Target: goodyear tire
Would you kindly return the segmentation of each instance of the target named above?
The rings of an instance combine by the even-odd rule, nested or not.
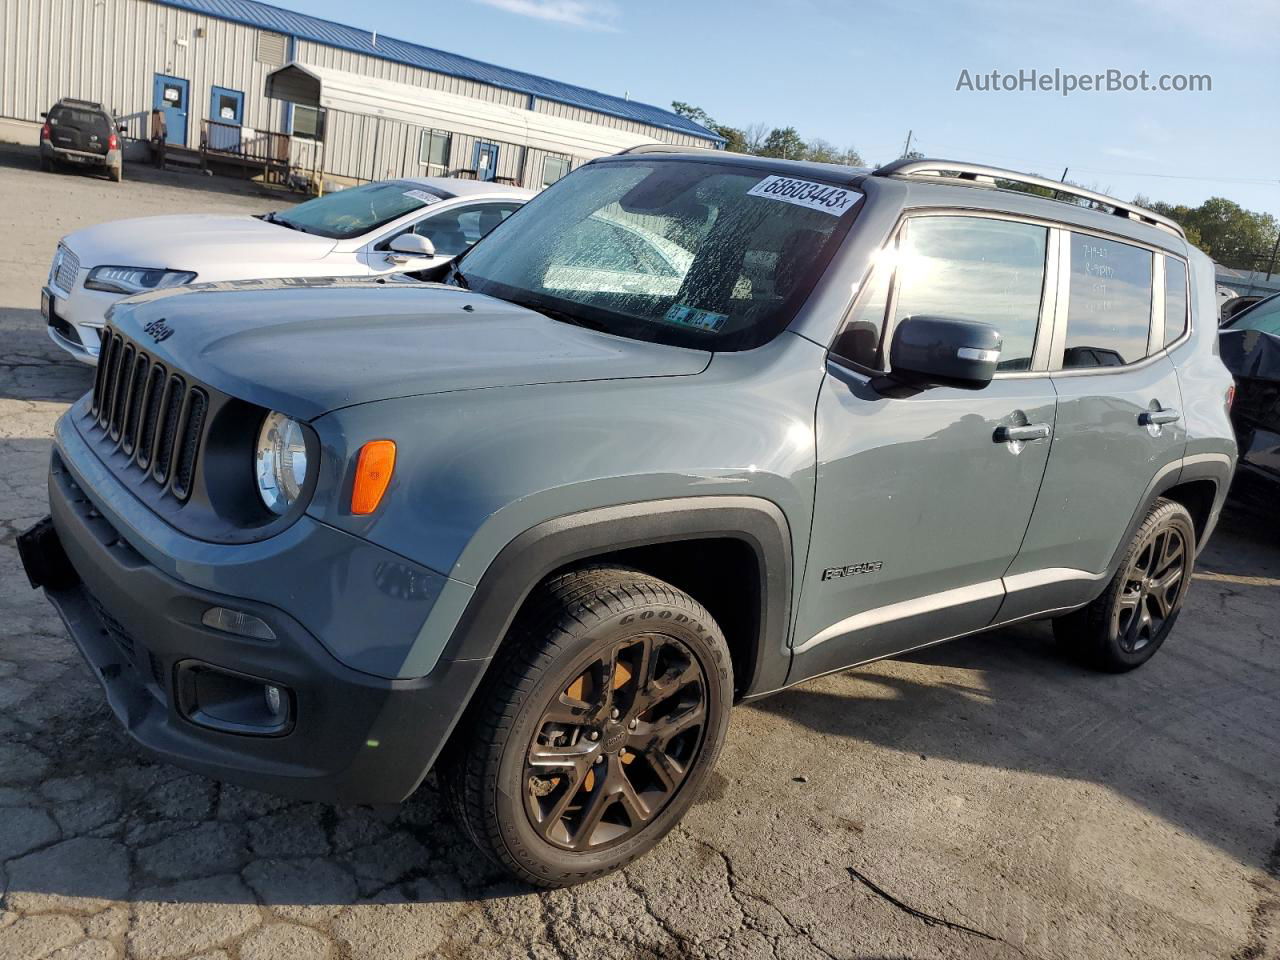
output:
[[[1167,639],[1181,611],[1194,567],[1196,540],[1194,524],[1186,508],[1172,500],[1158,499],[1133,537],[1116,574],[1104,593],[1085,608],[1054,620],[1054,635],[1091,667],[1110,672],[1126,672],[1148,661]]]
[[[441,763],[439,775],[457,819],[482,851],[523,880],[547,888],[584,882],[620,868],[653,848],[679,821],[698,794],[722,747],[733,691],[729,651],[719,627],[702,605],[670,584],[633,569],[616,566],[588,566],[555,576],[536,588],[516,620],[495,669],[482,686]]]

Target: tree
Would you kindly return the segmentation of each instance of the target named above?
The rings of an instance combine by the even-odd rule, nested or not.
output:
[[[829,142],[820,138],[815,138],[808,141],[805,147],[803,158],[810,161],[858,166],[865,166],[863,159],[856,149],[852,147],[841,149],[836,147]]]
[[[681,101],[672,101],[672,108],[675,113],[693,121],[716,133],[725,139],[725,149],[731,152],[745,153],[750,152],[747,148],[743,131],[727,125],[717,123],[704,109]]]
[[[1225,198],[1211,197],[1196,208],[1151,201],[1139,196],[1134,201],[1178,222],[1186,231],[1188,239],[1220,263],[1230,267],[1247,270],[1265,268],[1270,260],[1280,225],[1272,215],[1250,211]]]
[[[859,152],[852,146],[841,149],[821,138],[814,138],[806,142],[793,127],[773,128],[759,121],[741,129],[719,123],[702,108],[682,101],[672,101],[672,110],[679,115],[691,120],[720,135],[726,140],[725,149],[730,152],[797,160],[807,160],[864,167],[865,162]]]
[[[743,132],[744,146],[744,152],[757,155],[761,153],[769,132],[769,126],[762,122],[756,122],[746,127]]]
[[[806,145],[794,127],[789,126],[784,128],[775,128],[770,131],[766,138],[762,148],[759,152],[761,156],[789,159],[800,159],[805,155]]]

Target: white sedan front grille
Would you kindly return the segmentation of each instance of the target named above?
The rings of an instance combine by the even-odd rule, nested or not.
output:
[[[77,256],[65,246],[60,244],[54,259],[50,275],[50,282],[62,292],[69,295],[72,290],[80,268],[80,263]]]

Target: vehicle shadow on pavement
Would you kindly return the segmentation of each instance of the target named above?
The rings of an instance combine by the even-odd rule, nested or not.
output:
[[[0,401],[9,400],[72,403],[93,387],[94,368],[79,362],[55,345],[49,338],[45,324],[38,309],[0,307]]]
[[[1229,509],[1215,541],[1201,554],[1192,591],[1173,635],[1151,663],[1128,675],[1105,675],[1080,667],[1055,640],[1048,623],[1025,624],[932,647],[914,654],[801,686],[758,703],[755,708],[832,738],[864,741],[927,760],[947,760],[1003,772],[1026,773],[1103,786],[1247,866],[1280,874],[1280,749],[1274,734],[1280,727],[1280,628],[1274,628],[1280,551],[1248,517]],[[1026,824],[1011,823],[1009,830],[1022,832]]]
[[[306,198],[303,194],[264,187],[253,181],[232,177],[206,174],[199,170],[174,170],[157,168],[149,161],[126,161],[124,165],[124,179],[129,182],[155,184],[192,190],[246,196],[279,196],[284,203],[292,204]],[[39,169],[38,147],[0,142],[0,167],[34,171]],[[91,168],[82,169],[65,166],[60,166],[46,175],[73,178],[78,180],[101,181],[105,189],[117,187],[102,172]]]

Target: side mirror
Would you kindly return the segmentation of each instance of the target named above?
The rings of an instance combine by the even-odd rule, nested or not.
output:
[[[128,124],[122,124],[117,125],[117,131],[122,134],[128,134]]]
[[[434,245],[431,240],[417,233],[409,232],[396,237],[389,243],[389,250],[395,253],[408,255],[415,258],[430,258],[436,255]],[[403,258],[393,258],[397,262],[403,262]]]
[[[988,323],[934,316],[913,316],[902,320],[895,329],[890,348],[889,378],[898,383],[913,387],[949,386],[967,389],[980,389],[990,383],[996,371],[1002,344],[1001,334]]]
[[[40,112],[39,116],[43,120],[48,119],[48,113],[46,112]]]

